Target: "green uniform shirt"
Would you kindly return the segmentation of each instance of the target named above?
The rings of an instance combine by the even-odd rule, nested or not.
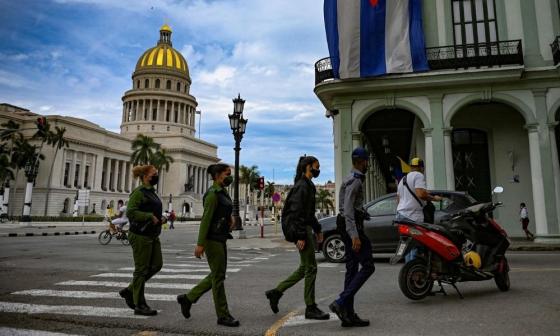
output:
[[[207,239],[208,234],[215,210],[218,204],[218,198],[217,193],[222,192],[223,189],[224,188],[215,182],[209,189],[205,197],[203,205],[204,209],[199,231],[197,245],[201,246],[205,246]]]
[[[140,185],[130,195],[127,207],[127,216],[130,222],[138,222],[140,223],[152,220],[153,212],[146,212],[140,211],[139,207],[142,203],[144,198],[144,194],[140,190],[141,188],[148,189],[153,189],[153,186]]]

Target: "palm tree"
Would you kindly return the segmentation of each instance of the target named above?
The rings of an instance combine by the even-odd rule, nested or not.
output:
[[[174,161],[173,157],[167,154],[166,148],[159,147],[161,148],[155,152],[150,163],[150,164],[154,165],[159,172],[161,180],[157,187],[162,191],[163,181],[163,173],[168,171],[171,163],[175,162]]]
[[[250,167],[247,167],[241,164],[240,169],[240,174],[239,183],[245,184],[246,190],[246,204],[243,217],[244,222],[246,217],[246,213],[248,210],[249,192],[254,190],[260,176],[260,172],[258,170],[258,166],[254,165]]]
[[[17,182],[19,175],[20,169],[24,168],[27,161],[26,153],[28,152],[28,148],[30,145],[21,133],[17,133],[16,137],[14,139],[12,144],[11,157],[11,167],[16,170],[14,188],[14,196],[17,195]],[[13,215],[13,210],[14,206],[9,208],[10,215]]]
[[[329,191],[324,189],[320,189],[317,194],[316,196],[316,200],[321,210],[321,211],[326,208],[327,212],[331,208],[334,212],[334,204],[332,199],[332,195]]]
[[[11,167],[11,163],[9,158],[9,154],[6,144],[1,144],[0,147],[0,214],[5,215],[3,212],[4,197],[6,190],[4,187],[4,183],[14,178],[13,170],[12,172]],[[9,192],[9,188],[7,188],[8,194]]]
[[[52,174],[54,169],[54,165],[56,160],[57,154],[60,149],[64,147],[69,147],[69,143],[64,136],[66,129],[63,127],[56,126],[55,131],[50,133],[50,144],[57,149],[55,149],[55,154],[52,160],[51,167],[48,180],[46,200],[44,210],[44,216],[47,216],[47,210],[49,202],[50,194],[50,190],[52,178]]]
[[[267,181],[267,184],[264,190],[265,194],[265,197],[270,198],[272,197],[275,191],[275,183],[273,182]]]
[[[152,164],[154,161],[154,152],[160,150],[160,145],[156,143],[152,137],[146,136],[142,134],[138,134],[136,138],[132,141],[132,148],[133,152],[131,156],[131,160],[134,166],[139,165]]]
[[[11,145],[9,154],[8,154],[10,157],[14,146],[14,142],[19,133],[20,125],[12,120],[9,120],[9,121],[0,125],[3,129],[1,133],[0,134],[0,140],[5,141],[10,141]]]

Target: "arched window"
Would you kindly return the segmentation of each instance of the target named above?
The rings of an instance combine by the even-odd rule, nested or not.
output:
[[[155,88],[159,89],[160,87],[160,79],[156,79],[155,86]]]
[[[170,90],[171,88],[171,81],[169,80],[167,80],[166,85],[166,89]]]
[[[180,82],[178,82],[177,85],[177,91],[180,92],[181,86]]]
[[[145,79],[144,89],[145,88],[149,88],[149,79]]]

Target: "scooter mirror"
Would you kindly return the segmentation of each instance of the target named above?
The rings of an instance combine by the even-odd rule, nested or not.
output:
[[[498,194],[503,193],[504,189],[503,187],[499,186],[498,186],[494,188],[493,192],[494,194]]]

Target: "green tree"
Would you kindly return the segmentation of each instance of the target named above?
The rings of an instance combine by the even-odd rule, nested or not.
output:
[[[50,144],[55,148],[55,152],[54,156],[52,160],[51,167],[48,180],[46,200],[44,210],[44,215],[47,216],[47,211],[49,202],[50,194],[50,190],[52,178],[52,174],[54,169],[54,166],[58,152],[58,151],[64,147],[69,147],[69,141],[64,137],[66,130],[64,127],[55,126],[55,131],[50,133]]]
[[[316,195],[316,201],[319,206],[320,210],[326,209],[328,212],[330,208],[331,209],[332,209],[334,213],[334,203],[332,198],[332,194],[327,190],[323,189],[319,189]]]
[[[159,150],[161,146],[155,142],[153,138],[146,136],[142,134],[138,134],[136,138],[132,141],[132,148],[133,152],[131,156],[131,160],[134,166],[139,165],[152,164],[155,162],[154,159],[155,153]]]
[[[18,136],[18,135],[22,133],[19,132],[20,129],[20,125],[12,120],[10,120],[0,125],[2,129],[1,133],[0,134],[0,140],[8,142],[9,140],[10,144],[10,149],[8,155],[10,158],[13,149],[15,140]]]
[[[249,196],[249,192],[255,190],[258,183],[258,180],[260,176],[260,173],[258,169],[258,166],[254,165],[250,167],[245,166],[241,164],[239,172],[240,173],[239,180],[240,183],[245,185],[246,191],[246,205],[244,210],[243,221],[245,221],[247,211],[248,211]]]
[[[275,183],[273,182],[267,181],[267,185],[265,187],[264,192],[265,192],[264,196],[267,198],[271,198],[273,195],[275,191]]]
[[[0,189],[4,190],[3,189],[4,183],[14,178],[14,174],[12,170],[12,166],[11,161],[9,156],[10,152],[7,148],[6,144],[1,144],[0,147]],[[0,208],[2,205],[0,203]]]

